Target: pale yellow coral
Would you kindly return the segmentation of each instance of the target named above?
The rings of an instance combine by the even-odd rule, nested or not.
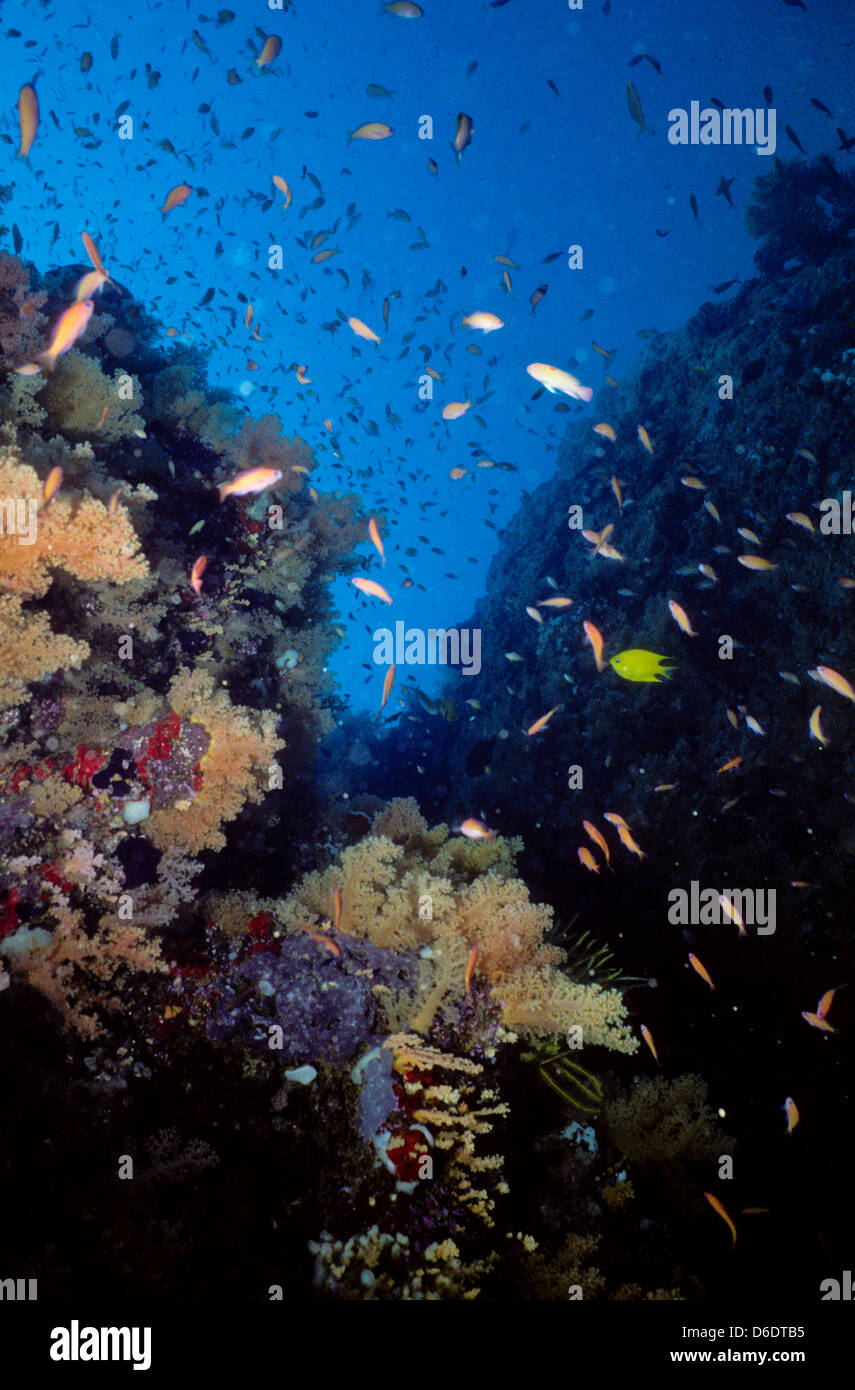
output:
[[[138,412],[142,404],[142,391],[139,379],[117,367],[111,378],[103,372],[98,359],[73,349],[57,361],[54,372],[42,378],[43,384],[38,394],[39,405],[46,409],[54,427],[65,434],[95,435],[106,441],[117,441],[144,429],[144,420]]]
[[[0,539],[0,588],[28,597],[39,597],[46,593],[51,583],[50,568],[62,568],[81,580],[110,579],[119,583],[147,576],[148,568],[126,509],[119,504],[111,516],[104,504],[88,494],[71,494],[63,489],[45,506],[42,500],[43,485],[34,469],[25,464],[14,447],[0,449],[0,499],[14,503],[16,521],[14,533],[7,527]]]
[[[530,902],[526,885],[514,874],[513,861],[516,845],[501,838],[473,847],[466,840],[447,838],[447,826],[425,831],[409,806],[392,811],[389,827],[409,840],[406,846],[373,834],[343,852],[339,862],[323,872],[309,874],[280,908],[280,921],[293,931],[313,919],[318,923],[330,918],[335,890],[341,893],[340,929],[394,950],[433,949],[423,968],[419,991],[409,1022],[411,1030],[427,1033],[444,998],[461,998],[464,988],[464,961],[473,947],[478,946],[477,973],[486,976],[503,1008],[503,1022],[524,1032],[561,1034],[578,1025],[584,1046],[601,1045],[631,1053],[638,1045],[625,1021],[624,1003],[619,991],[573,981],[559,969],[565,953],[546,941],[553,921],[551,907]],[[389,1015],[400,1019],[400,1011],[390,1008]]]
[[[226,844],[220,825],[235,818],[247,802],[259,802],[273,780],[275,754],[286,746],[275,734],[276,717],[271,711],[258,712],[232,704],[225,689],[215,690],[212,675],[202,668],[192,672],[182,668],[172,685],[167,698],[169,707],[184,720],[201,724],[210,737],[210,745],[201,760],[202,786],[192,800],[155,811],[141,827],[158,849],[176,846],[191,854],[207,848],[220,849]],[[136,721],[134,701],[120,708],[128,723]]]
[[[20,599],[13,594],[0,594],[0,709],[12,706],[25,698],[28,684],[48,677],[58,670],[79,666],[90,653],[87,643],[53,632],[45,614],[25,612]]]

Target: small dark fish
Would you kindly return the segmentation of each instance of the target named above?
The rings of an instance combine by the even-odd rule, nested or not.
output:
[[[725,106],[723,102],[716,98],[712,97],[710,99],[712,105],[716,107],[718,110],[723,112],[725,110]]]
[[[80,68],[81,72],[84,73],[88,72],[92,68],[93,58],[90,52],[86,51],[81,55]]]
[[[474,60],[469,63],[464,74],[468,77],[474,74],[478,67],[478,60]]]
[[[394,97],[396,91],[387,89],[376,83],[369,83],[366,88],[366,94],[373,97],[382,98],[390,98]]]
[[[605,0],[602,11],[604,15],[608,15],[611,9],[611,5],[610,0]]]
[[[547,79],[547,84],[554,93],[558,96],[560,96],[560,93],[555,83],[551,79]]]
[[[698,204],[695,196],[692,192],[689,199],[690,205],[695,221],[698,221]]]
[[[583,322],[592,317],[594,313],[593,309],[589,308],[584,311],[580,317],[579,323]]]
[[[803,0],[783,0],[784,4],[790,7],[796,7],[806,11],[807,7],[803,2]]]
[[[855,146],[855,137],[847,137],[841,128],[836,128],[836,132],[841,142],[838,148],[843,151],[846,152],[854,146]]]
[[[196,307],[203,307],[211,302],[214,296],[215,290],[212,286],[205,293],[198,306]]]
[[[543,299],[547,292],[548,286],[544,284],[537,287],[533,293],[530,300],[532,312],[534,314],[537,304]]]
[[[427,167],[429,172],[434,175],[438,175],[438,166],[435,160],[429,157],[427,163]]]
[[[59,238],[60,232],[59,223],[55,221],[54,225],[53,234],[50,244],[51,248],[56,243]]]
[[[715,191],[715,196],[723,196],[730,207],[733,209],[734,205],[730,195],[730,186],[735,180],[735,176],[729,179],[725,179],[724,176],[720,176],[720,182],[718,187]]]
[[[740,283],[738,276],[732,279],[710,288],[711,288],[714,293],[719,294],[724,293],[736,283]]]
[[[764,87],[763,92],[764,98],[767,106],[771,105],[773,98],[773,92],[771,87],[767,85]]]
[[[804,154],[805,152],[797,136],[791,127],[787,124],[785,127],[785,132],[793,144]]]
[[[463,152],[471,144],[473,126],[471,117],[465,113],[461,112],[457,116],[455,135],[452,144],[458,163],[461,161]]]
[[[509,2],[509,0],[491,0],[490,8],[498,8],[503,6]]]
[[[657,72],[661,74],[661,65],[657,59],[651,55],[646,53],[642,53],[637,55],[629,61],[629,66],[635,66],[645,59],[652,65]]]
[[[235,13],[227,9],[221,9],[216,16],[216,26],[218,27],[231,22],[235,19]]]
[[[555,252],[557,253],[552,253],[543,258],[542,264],[548,264],[553,262],[559,258],[564,253],[560,252]]]
[[[17,224],[13,224],[12,230],[13,234],[13,244],[16,255],[19,254],[23,246],[23,238]]]
[[[118,57],[119,51],[119,34],[113,36],[110,42],[110,52],[111,56],[115,61]]]
[[[237,85],[242,84],[242,80],[235,69],[232,69],[227,72],[226,78],[228,85]]]
[[[811,100],[812,104],[818,109],[831,117],[832,114],[828,107],[816,98],[812,97]]]
[[[305,112],[304,111],[304,116],[311,119],[317,119],[319,114],[317,110],[310,110]]]

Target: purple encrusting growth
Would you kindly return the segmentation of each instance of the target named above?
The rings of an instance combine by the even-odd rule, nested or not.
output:
[[[415,991],[419,962],[416,956],[384,950],[351,936],[339,935],[335,938],[342,955],[335,958],[324,946],[307,937],[290,937],[281,941],[278,954],[264,950],[235,966],[223,986],[224,993],[207,1020],[208,1037],[222,1041],[238,1031],[267,1047],[271,1023],[283,1028],[283,1049],[279,1055],[287,1065],[348,1062],[382,1041],[383,1027],[375,990],[378,985],[396,991]]]

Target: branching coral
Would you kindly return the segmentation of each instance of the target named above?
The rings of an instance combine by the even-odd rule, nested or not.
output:
[[[97,359],[73,348],[57,361],[54,372],[42,379],[43,383],[38,392],[38,403],[46,410],[51,427],[65,434],[90,436],[112,443],[144,429],[144,418],[138,413],[142,405],[142,390],[139,379],[117,367],[111,378],[104,373]]]
[[[112,513],[104,504],[86,493],[74,495],[62,490],[46,506],[43,502],[43,486],[34,470],[24,463],[16,448],[0,448],[0,498],[11,503],[16,523],[11,535],[7,526],[0,540],[0,588],[27,598],[43,596],[50,587],[52,568],[61,568],[82,581],[108,579],[120,583],[146,576],[149,570],[126,510],[120,503]],[[17,521],[24,516],[26,528]]]
[[[551,908],[531,903],[525,885],[513,874],[514,847],[502,839],[477,842],[450,838],[444,825],[424,834],[408,808],[399,816],[409,840],[406,847],[374,834],[343,852],[340,864],[305,878],[281,909],[281,919],[291,929],[330,918],[335,890],[341,893],[340,929],[394,950],[429,949],[434,958],[454,950],[459,955],[478,946],[478,969],[502,1004],[504,1022],[525,1032],[561,1034],[579,1024],[584,1042],[632,1053],[637,1045],[625,1023],[620,992],[572,982],[559,969],[564,952],[544,941],[551,927]],[[423,990],[412,1011],[411,1028],[427,1033],[441,1004],[464,995],[464,974],[448,975],[444,989],[438,989],[434,964],[423,972]],[[386,824],[394,824],[394,814],[388,811]]]
[[[221,849],[226,843],[219,826],[236,817],[246,802],[258,802],[269,787],[277,785],[274,757],[285,745],[275,734],[275,717],[268,711],[259,713],[232,704],[225,690],[216,690],[210,673],[201,668],[194,671],[182,670],[173,682],[168,698],[168,708],[146,733],[144,755],[148,760],[149,785],[157,794],[154,811],[142,828],[155,846],[164,850],[174,845],[191,854],[206,848]],[[150,697],[146,709],[135,701],[121,707],[123,716],[129,723],[150,722]],[[133,732],[123,740],[138,753]]]
[[[643,1168],[657,1167],[672,1181],[678,1183],[687,1164],[704,1160],[711,1161],[723,1152],[730,1152],[736,1141],[723,1134],[708,1101],[707,1085],[699,1075],[685,1074],[670,1080],[660,1077],[638,1079],[630,1092],[607,1103],[602,1117],[611,1139],[624,1156]]]

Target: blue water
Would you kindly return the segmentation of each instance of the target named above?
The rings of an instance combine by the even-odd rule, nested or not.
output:
[[[502,5],[425,1],[423,17],[408,21],[378,11],[375,0],[333,5],[306,1],[280,9],[235,3],[235,19],[217,24],[217,8],[143,3],[121,13],[111,6],[4,5],[2,15],[8,179],[16,185],[4,219],[20,228],[24,254],[41,268],[85,260],[79,233],[93,232],[107,266],[157,318],[208,353],[210,381],[243,392],[254,415],[273,409],[311,444],[320,462],[312,481],[320,490],[357,490],[369,511],[382,515],[388,562],[381,579],[395,599],[394,617],[424,628],[462,622],[483,590],[497,535],[537,483],[550,475],[565,422],[583,408],[595,424],[608,402],[555,413],[562,396],[537,399],[524,366],[535,359],[567,368],[596,389],[608,369],[620,380],[643,345],[638,330],[679,326],[722,281],[751,275],[754,246],[741,221],[752,178],[772,164],[749,148],[675,147],[666,140],[668,110],[715,97],[729,106],[765,108],[763,87],[772,87],[780,156],[797,154],[783,128],[789,123],[808,154],[837,154],[836,126],[855,131],[851,78],[855,25],[846,0],[814,0],[807,10],[775,0],[690,6],[682,3],[593,4],[575,10],[554,0],[512,0]],[[372,633],[389,611],[341,579],[334,588],[347,638],[333,660],[334,673],[355,708],[376,709],[384,673],[372,664]],[[35,79],[42,121],[28,164],[16,159],[18,87]],[[380,346],[321,329],[339,315],[360,317],[383,338]],[[461,317],[478,309],[498,314],[506,326],[486,337],[460,328]],[[472,116],[474,135],[459,164],[450,146],[459,110]],[[634,82],[654,136],[639,133],[627,109],[626,79]],[[371,120],[394,127],[388,140],[348,142],[348,132]],[[194,188],[187,202],[162,219],[159,209],[169,189],[185,180]],[[425,361],[442,373],[431,401],[419,400],[417,379]],[[283,40],[277,60],[261,72],[254,61],[266,33]],[[322,247],[341,248],[327,263],[312,265],[310,241],[339,222]],[[440,412],[448,400],[472,400],[469,415],[446,425]],[[120,139],[115,112],[126,103],[134,138]],[[251,301],[263,342],[242,327],[246,303]],[[497,253],[511,258],[512,299],[503,286]],[[732,179],[733,210],[714,192],[722,175]],[[270,182],[277,173],[294,192],[289,210]],[[566,250],[579,244],[585,268],[568,270]],[[512,464],[517,472],[473,467],[483,457]],[[269,246],[282,245],[283,270],[268,269]],[[395,91],[391,100],[365,94],[369,82]],[[292,364],[306,364],[312,385],[300,388]],[[335,458],[323,419],[331,419],[342,458]],[[417,682],[430,691],[441,673],[425,669]],[[540,284],[548,290],[534,315],[528,301]],[[592,349],[592,339],[616,354],[610,365]],[[392,293],[389,329],[383,329],[382,302]],[[433,139],[418,138],[425,116],[433,121]],[[381,578],[369,545],[365,572]],[[79,70],[83,51],[94,55],[90,72]],[[460,482],[447,476],[456,465],[470,470]]]

